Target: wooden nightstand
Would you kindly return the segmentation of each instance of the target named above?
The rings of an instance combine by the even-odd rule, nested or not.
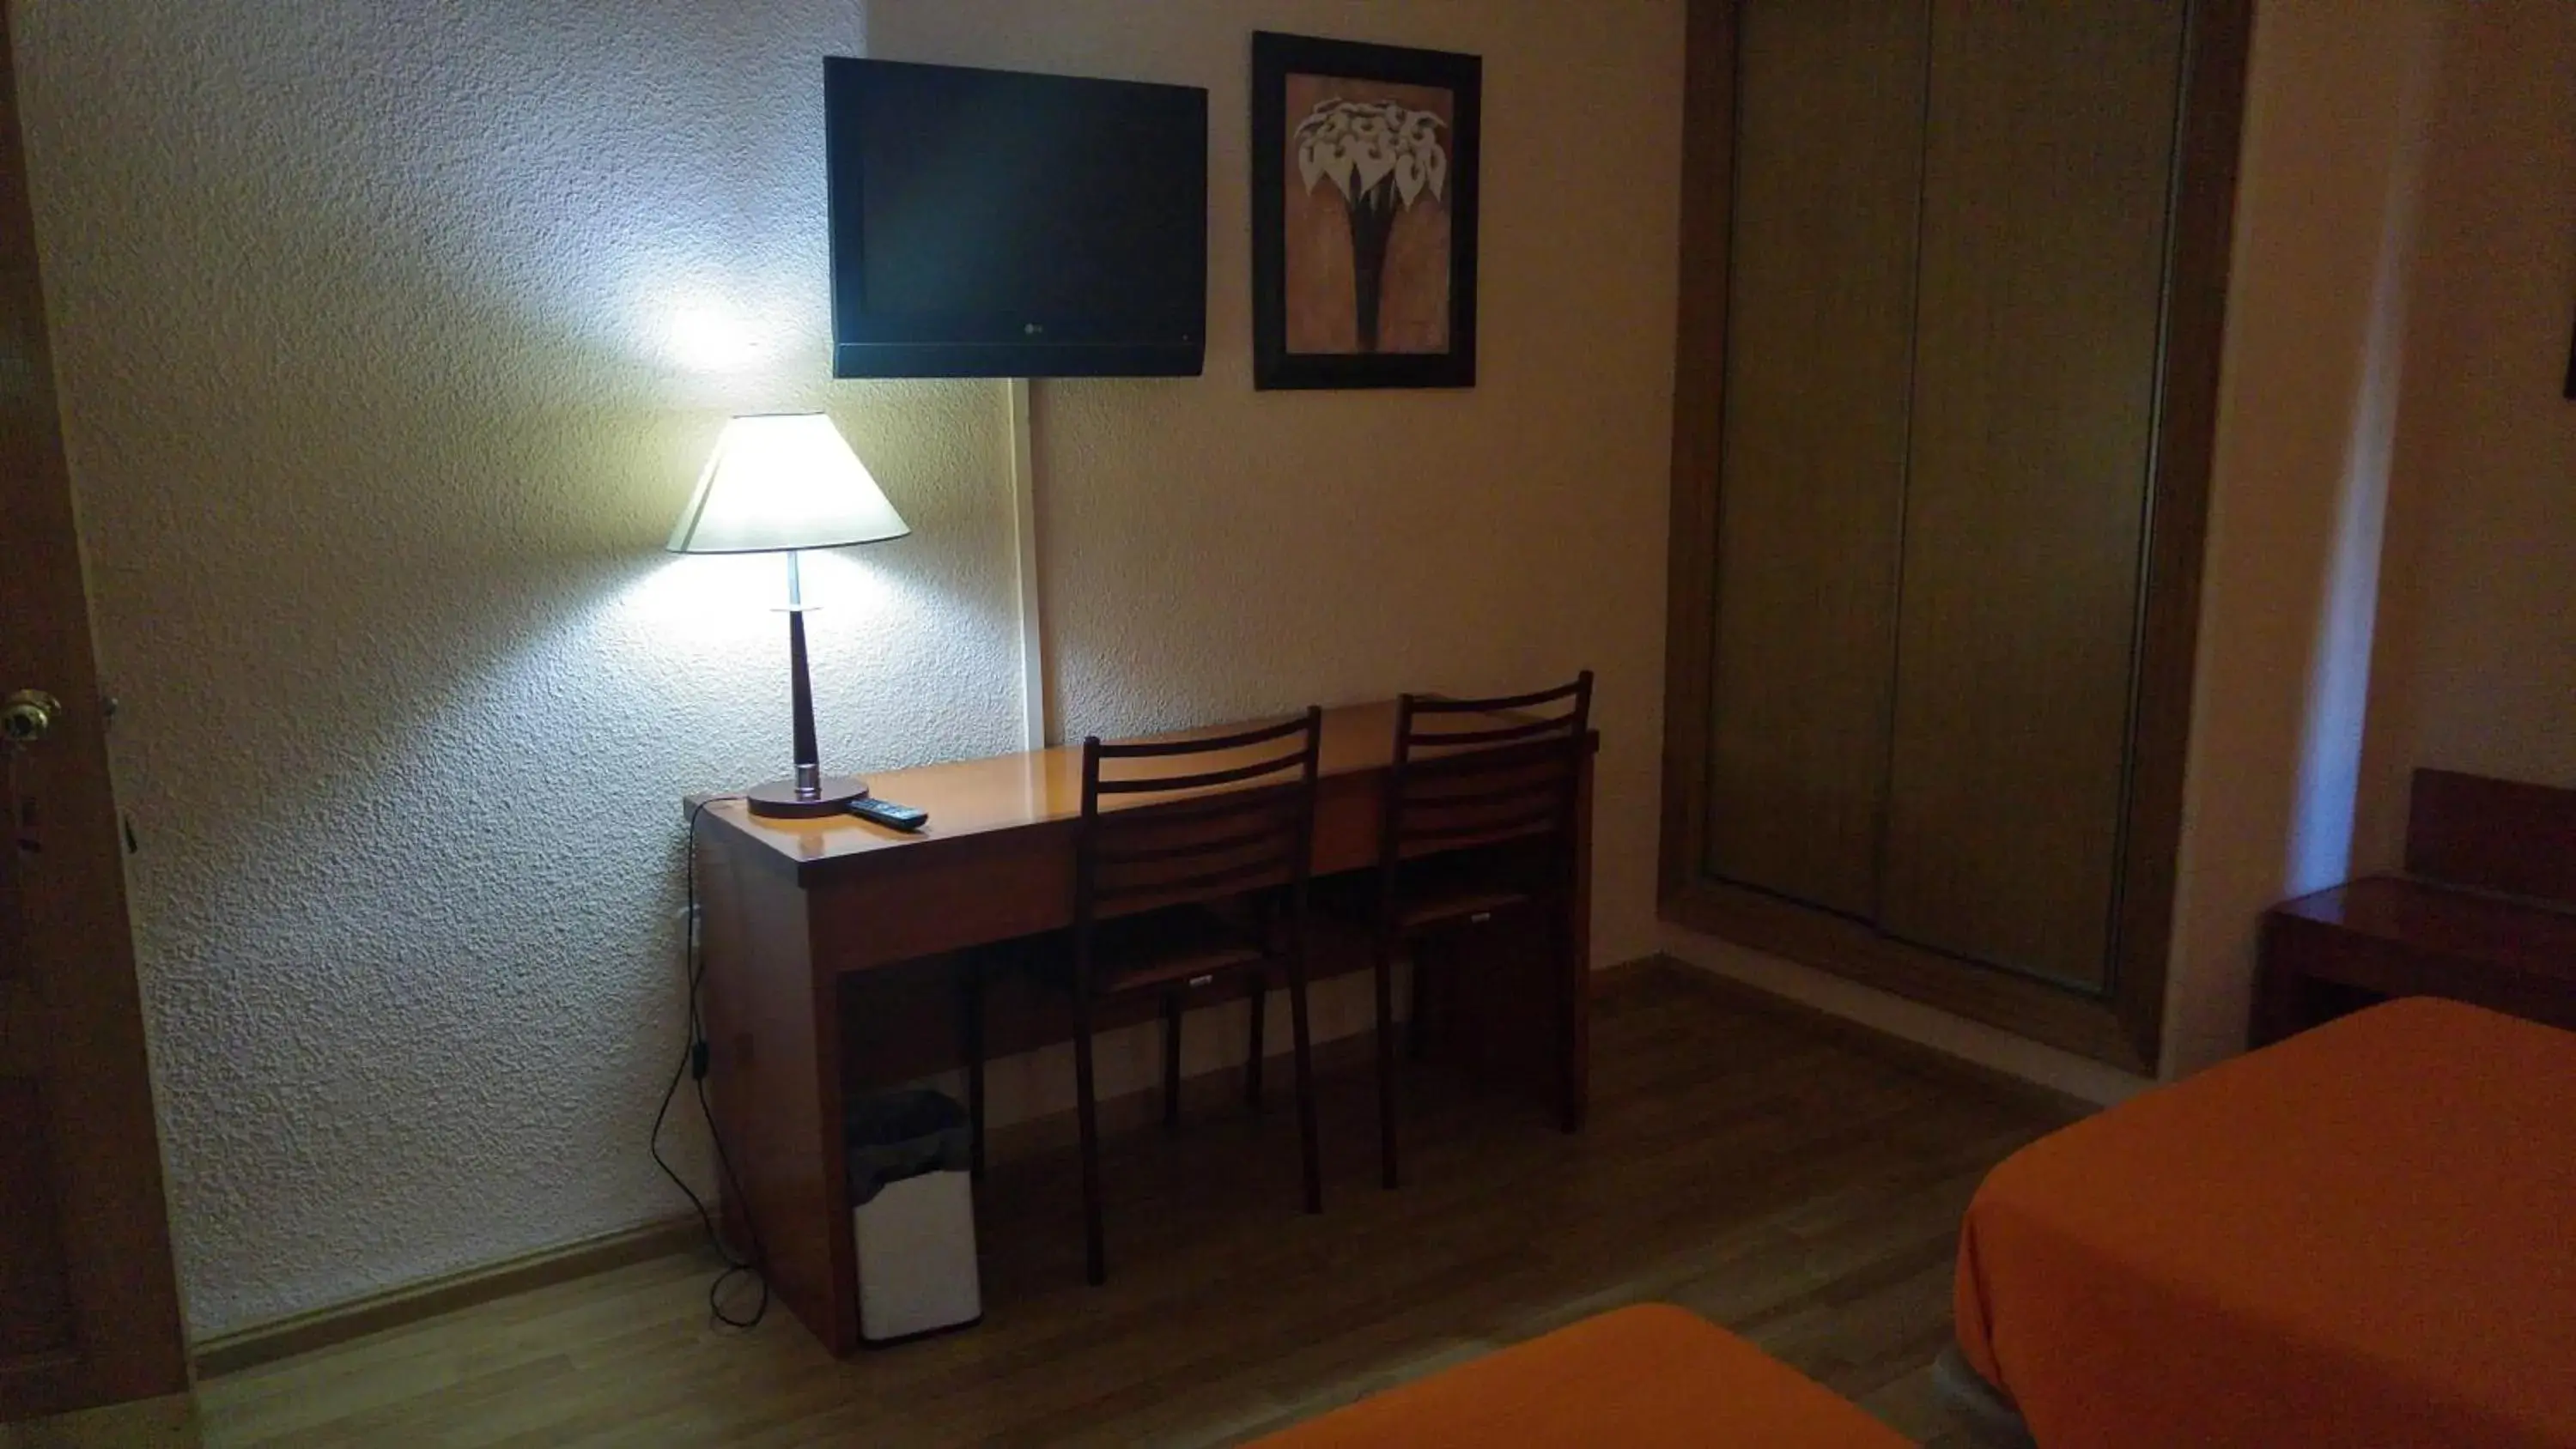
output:
[[[2264,1045],[2372,1001],[2413,994],[2447,997],[2576,1030],[2576,792],[2423,769],[2416,774],[2410,808],[2406,875],[2365,878],[2284,903],[2267,912],[2261,928],[2260,969],[2250,1031],[2252,1046]]]

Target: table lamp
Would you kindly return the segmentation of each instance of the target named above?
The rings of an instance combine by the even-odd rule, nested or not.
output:
[[[798,558],[799,551],[870,543],[904,536],[911,531],[827,416],[817,413],[740,416],[728,422],[667,545],[670,551],[685,553],[786,553],[794,777],[754,787],[745,797],[752,815],[801,819],[837,813],[868,793],[865,782],[855,777],[824,777],[818,760]]]

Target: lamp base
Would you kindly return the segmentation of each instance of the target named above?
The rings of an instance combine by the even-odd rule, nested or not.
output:
[[[844,813],[851,802],[869,794],[867,783],[859,777],[825,777],[819,783],[819,793],[812,797],[800,797],[794,779],[776,780],[753,788],[745,793],[748,811],[754,816],[768,818],[815,818]]]

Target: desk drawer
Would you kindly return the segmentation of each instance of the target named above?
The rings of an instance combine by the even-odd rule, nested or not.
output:
[[[1074,909],[1070,826],[941,843],[950,849],[904,852],[870,870],[820,883],[807,893],[816,967],[845,974],[1062,928],[1070,923]]]

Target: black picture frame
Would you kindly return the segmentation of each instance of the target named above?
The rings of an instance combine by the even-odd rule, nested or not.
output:
[[[1475,385],[1479,170],[1481,130],[1481,57],[1470,55],[1257,31],[1253,38],[1251,143],[1252,164],[1254,388],[1258,389],[1467,388]],[[1366,82],[1432,87],[1450,91],[1452,112],[1442,204],[1448,208],[1450,225],[1448,351],[1437,353],[1293,353],[1287,348],[1286,195],[1289,142],[1288,83],[1291,75],[1326,76]]]

